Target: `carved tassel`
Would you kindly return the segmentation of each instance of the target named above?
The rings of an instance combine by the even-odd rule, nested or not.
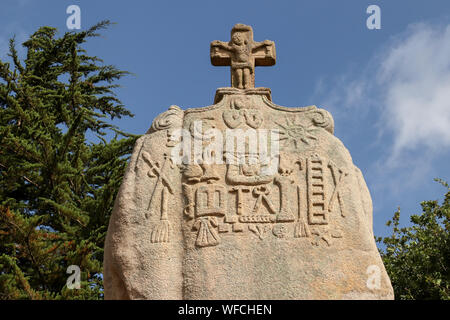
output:
[[[194,226],[194,228],[198,230],[196,242],[196,245],[200,247],[213,246],[217,245],[219,242],[219,237],[213,225],[217,225],[216,221],[214,217],[208,217],[206,218],[199,218]]]
[[[300,198],[300,188],[301,187],[297,186],[298,204],[298,218],[294,231],[294,237],[297,238],[306,237],[310,237],[311,233],[308,225],[303,217],[301,213]]]
[[[309,229],[309,227],[307,223],[302,219],[303,220],[298,220],[295,226],[294,235],[294,237],[298,238],[303,237],[310,237],[311,233]]]
[[[169,224],[167,211],[168,209],[168,196],[169,198],[168,191],[165,187],[162,191],[161,202],[161,216],[160,221],[157,222],[152,231],[151,236],[151,243],[160,243],[169,242],[169,232],[170,224]]]
[[[159,220],[161,221],[157,222],[152,231],[151,236],[151,242],[154,243],[162,243],[169,242],[169,221],[165,220]]]

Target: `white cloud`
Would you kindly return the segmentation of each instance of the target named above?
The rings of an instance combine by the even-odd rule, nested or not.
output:
[[[360,102],[368,98],[365,94],[367,87],[367,80],[363,78],[359,78],[355,81],[349,74],[345,74],[331,80],[333,83],[331,90],[326,84],[330,79],[323,78],[319,80],[315,90],[315,95],[324,95],[324,99],[323,104],[332,109],[336,108],[340,109],[357,108],[361,107]]]
[[[410,27],[407,32],[405,38],[397,40],[381,61],[377,75],[377,85],[383,90],[382,101],[382,120],[394,134],[394,138],[390,160],[394,164],[401,159],[403,154],[407,151],[422,149],[424,147],[430,152],[435,153],[450,146],[450,25],[444,28],[434,27],[421,23]]]
[[[356,118],[364,117],[372,110],[376,110],[377,119],[370,119],[371,123],[375,122],[380,138],[377,143],[383,143],[384,157],[379,155],[379,161],[391,168],[402,167],[407,163],[409,167],[419,166],[430,168],[421,161],[411,161],[412,153],[427,153],[427,160],[432,162],[434,157],[450,148],[450,25],[444,27],[421,23],[409,26],[405,32],[395,37],[375,54],[364,67],[332,79],[323,78],[318,81],[314,98],[320,101],[323,106],[333,112],[339,110],[341,116]]]

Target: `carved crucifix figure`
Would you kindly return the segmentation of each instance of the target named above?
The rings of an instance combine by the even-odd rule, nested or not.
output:
[[[254,88],[255,84],[255,66],[271,66],[275,64],[276,60],[275,45],[273,41],[266,40],[261,42],[255,42],[253,39],[253,31],[251,27],[243,24],[236,24],[231,31],[231,39],[228,43],[216,40],[211,43],[211,63],[215,66],[231,66],[231,83],[232,87],[242,89]]]

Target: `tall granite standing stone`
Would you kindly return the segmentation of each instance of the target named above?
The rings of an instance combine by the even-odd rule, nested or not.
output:
[[[232,30],[230,42],[212,41],[211,46],[211,63],[217,66],[231,66],[231,87],[218,89],[212,106],[183,110],[174,105],[154,120],[148,132],[137,141],[113,210],[105,245],[104,268],[105,299],[393,299],[393,289],[375,244],[372,228],[372,201],[361,171],[353,164],[351,156],[340,140],[333,135],[333,118],[328,112],[315,106],[288,108],[272,103],[270,88],[254,88],[255,66],[274,66],[276,57],[273,41],[254,42],[251,27],[237,23]]]

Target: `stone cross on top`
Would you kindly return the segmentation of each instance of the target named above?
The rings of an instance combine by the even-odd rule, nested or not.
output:
[[[237,24],[232,28],[231,35],[231,41],[225,42],[216,40],[211,43],[211,49],[210,54],[212,66],[231,66],[231,83],[232,87],[242,89],[255,88],[255,66],[273,66],[276,62],[275,42],[267,40],[260,42],[253,41],[253,31],[251,27],[243,24]]]

